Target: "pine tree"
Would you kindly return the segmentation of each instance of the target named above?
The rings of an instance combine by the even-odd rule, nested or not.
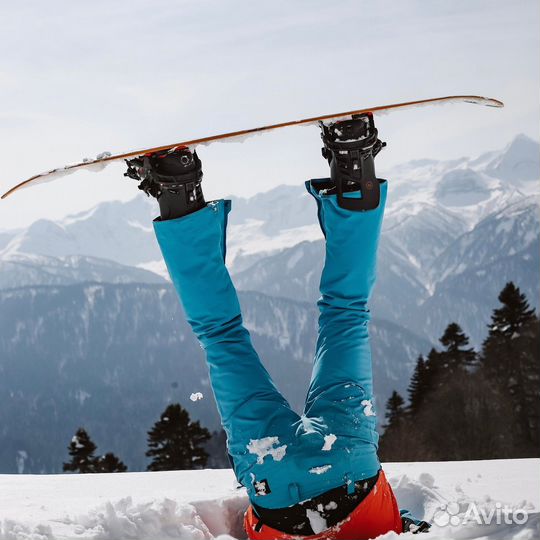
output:
[[[416,365],[407,390],[409,401],[408,411],[412,416],[418,411],[425,397],[429,390],[427,367],[424,357],[421,354],[418,358]]]
[[[71,461],[63,464],[63,470],[82,473],[91,473],[96,472],[96,459],[94,453],[97,447],[90,438],[88,434],[83,428],[79,428],[73,437],[68,448]]]
[[[385,417],[387,422],[385,428],[390,428],[398,426],[401,422],[403,418],[405,413],[404,400],[398,392],[394,390],[391,395],[386,404],[386,410]]]
[[[447,370],[450,374],[454,374],[459,370],[473,365],[476,359],[476,354],[473,348],[465,348],[469,343],[469,338],[463,332],[460,326],[455,322],[449,324],[440,340],[441,344],[446,348],[443,352],[443,362]]]
[[[99,457],[96,461],[96,472],[102,473],[127,472],[127,467],[115,454],[111,453],[107,453],[104,455]]]
[[[433,391],[440,386],[441,381],[444,377],[444,373],[446,368],[446,362],[442,353],[433,348],[429,352],[424,363],[423,383],[425,391],[422,397],[422,408],[425,408],[427,404],[433,402]]]
[[[198,421],[191,422],[188,412],[178,404],[170,404],[162,414],[148,434],[148,443],[149,449],[145,454],[153,459],[146,469],[152,471],[194,469],[203,468],[207,463],[208,455],[203,446],[210,438],[210,432],[205,428],[201,427]]]
[[[538,457],[540,450],[540,363],[538,359],[538,352],[540,349],[540,321],[536,318],[526,326],[518,339],[517,347],[520,350],[522,375],[521,379],[523,386],[521,404],[522,410],[521,421],[524,425],[525,437],[528,446],[527,455],[530,456]]]
[[[534,309],[531,308],[525,296],[513,282],[508,282],[499,295],[498,299],[502,306],[493,311],[491,323],[488,326],[489,330],[489,334],[488,338],[496,335],[510,337],[514,337],[520,333],[521,329],[531,323],[536,318]]]
[[[540,376],[540,370],[537,358],[539,345],[538,328],[538,320],[534,312],[530,307],[525,295],[510,281],[505,286],[499,296],[501,306],[493,311],[488,336],[483,344],[482,355],[482,368],[486,376],[499,390],[501,399],[509,400],[512,405],[517,436],[516,445],[521,445],[522,450],[518,450],[516,456],[530,455],[531,451],[523,448],[536,448],[539,441],[539,426],[538,409],[540,405],[540,392],[538,388]]]
[[[534,310],[530,308],[525,296],[513,283],[509,281],[503,289],[498,298],[503,306],[493,311],[491,322],[488,326],[489,330],[488,336],[484,342],[482,354],[485,367],[490,376],[502,386],[507,386],[508,391],[512,393],[512,386],[518,384],[516,373],[518,367],[514,350],[515,349],[513,341],[521,335],[524,328],[531,325],[536,319]]]
[[[472,366],[476,363],[476,353],[473,348],[466,347],[469,343],[469,339],[457,323],[450,323],[446,328],[442,336],[439,340],[443,346],[443,350],[439,351],[432,349],[429,354],[425,363],[424,384],[426,389],[434,390],[447,383],[454,376]],[[431,394],[428,401],[433,401]]]
[[[418,449],[423,447],[423,433],[415,429],[414,422],[407,414],[402,396],[398,392],[394,391],[386,403],[386,411],[385,416],[386,420],[385,429],[380,438],[379,445],[379,456],[382,460],[389,461],[410,461],[419,456]]]

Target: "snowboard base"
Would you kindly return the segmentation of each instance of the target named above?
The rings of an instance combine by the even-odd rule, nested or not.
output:
[[[291,121],[233,132],[209,136],[197,139],[181,141],[172,144],[143,149],[112,155],[106,151],[92,159],[86,159],[80,162],[53,169],[33,176],[13,186],[0,197],[3,199],[23,188],[54,180],[80,170],[100,171],[109,164],[115,162],[149,153],[167,150],[182,146],[186,146],[193,149],[197,146],[225,140],[232,141],[256,134],[291,126],[314,124],[320,122],[330,122],[351,117],[358,114],[372,113],[377,114],[389,112],[393,110],[448,103],[470,103],[498,108],[505,106],[501,101],[495,99],[472,95],[459,95],[442,97],[378,106],[339,113],[323,115],[306,119]]]

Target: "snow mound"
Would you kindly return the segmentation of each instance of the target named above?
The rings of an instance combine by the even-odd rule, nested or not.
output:
[[[190,504],[182,504],[167,498],[140,503],[135,503],[130,496],[114,502],[108,501],[85,514],[54,519],[55,523],[71,530],[69,534],[53,534],[51,526],[46,524],[39,524],[33,527],[11,520],[4,520],[4,527],[0,527],[0,540],[51,540],[73,538],[101,540],[120,540],[125,539],[152,540],[168,538],[186,540],[231,540],[244,537],[243,526],[243,516],[247,502],[244,497],[235,497],[222,500],[208,501]],[[230,531],[234,536],[223,532]]]
[[[102,507],[86,515],[79,516],[73,520],[74,529],[79,537],[87,537],[102,540],[116,540],[126,538],[135,538],[141,540],[155,540],[159,538],[176,538],[188,540],[208,540],[216,538],[222,540],[233,538],[227,534],[220,534],[220,531],[231,530],[237,534],[242,531],[242,520],[245,507],[245,500],[236,498],[224,500],[183,505],[167,498],[160,501],[153,501],[146,503],[134,504],[130,496],[114,503],[108,502]]]
[[[466,478],[458,474],[452,479],[449,473],[452,469],[456,472],[458,462],[442,464],[447,466],[443,474],[417,473],[419,465],[424,465],[429,469],[432,464],[401,464],[403,466],[411,466],[411,474],[402,474],[388,477],[392,486],[400,508],[406,508],[414,515],[431,523],[430,540],[470,539],[531,540],[540,538],[540,514],[538,510],[538,500],[534,503],[525,497],[533,494],[526,489],[519,494],[520,481],[514,477],[511,487],[503,481],[497,488],[497,493],[485,488],[487,483],[503,477],[509,478],[511,472],[495,472],[494,467],[498,462],[501,467],[527,461],[532,462],[538,460],[494,460],[482,463],[490,465],[487,479],[477,471],[483,468],[474,462],[462,462],[461,472],[466,473]],[[540,473],[536,472],[531,487],[538,489]],[[398,470],[400,464],[393,464],[389,470]]]
[[[199,514],[192,505],[179,506],[176,502],[170,499],[138,504],[134,504],[130,496],[115,502],[108,502],[102,507],[91,513],[77,517],[71,521],[77,534],[103,540],[115,540],[121,538],[135,538],[149,540],[162,537],[177,538],[187,538],[195,540],[211,539],[211,533]]]
[[[0,540],[160,540],[169,539],[192,540],[221,540],[244,539],[243,515],[249,503],[245,491],[236,489],[232,472],[228,470],[153,472],[80,475],[0,475]],[[540,538],[540,459],[523,459],[437,463],[392,463],[383,465],[400,507],[409,509],[414,515],[434,523],[428,540],[531,540]],[[316,511],[309,517],[314,530],[323,530],[325,525],[322,517]],[[408,538],[389,533],[383,539]]]

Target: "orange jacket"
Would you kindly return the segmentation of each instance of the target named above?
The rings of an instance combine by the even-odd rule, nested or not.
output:
[[[252,540],[303,540],[366,540],[374,538],[389,531],[402,532],[402,522],[395,497],[383,471],[381,471],[378,479],[372,490],[346,519],[332,527],[315,535],[307,536],[290,535],[277,530],[263,524],[259,531],[256,530],[258,519],[251,505],[245,515],[244,524],[248,537]]]

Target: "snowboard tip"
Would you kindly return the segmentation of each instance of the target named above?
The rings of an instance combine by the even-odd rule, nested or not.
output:
[[[498,99],[486,97],[480,97],[482,98],[473,99],[469,99],[471,100],[465,99],[464,101],[472,103],[476,103],[485,105],[485,106],[497,108],[502,108],[504,107],[504,103]]]

